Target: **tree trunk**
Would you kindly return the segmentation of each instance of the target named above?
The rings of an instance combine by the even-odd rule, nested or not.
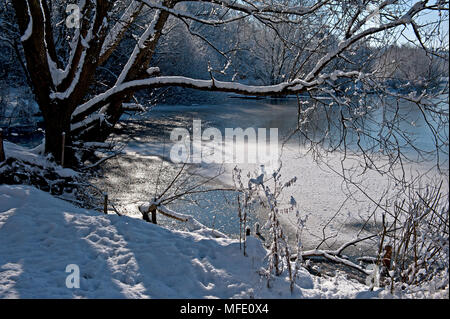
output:
[[[70,132],[70,124],[71,114],[64,110],[64,106],[57,105],[43,112],[45,131],[45,152],[52,155],[57,163],[61,164],[62,162],[63,133],[65,133],[64,146],[65,144],[64,153],[64,166],[71,166],[76,163],[72,147],[72,140]]]
[[[84,133],[80,134],[79,139],[86,142],[94,141],[99,142],[104,142],[113,131],[115,126],[123,113],[122,104],[127,101],[131,99],[133,92],[116,99],[110,103],[105,116],[107,123],[98,121],[87,130]]]
[[[0,163],[4,161],[5,161],[6,157],[5,156],[3,144],[3,140],[2,131],[0,131]]]

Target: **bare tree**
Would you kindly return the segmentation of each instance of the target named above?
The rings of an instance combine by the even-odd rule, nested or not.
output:
[[[43,115],[46,129],[45,151],[53,155],[57,161],[61,161],[62,133],[66,131],[66,146],[72,146],[74,140],[101,141],[106,139],[124,111],[123,104],[131,101],[135,92],[163,87],[182,87],[202,90],[232,92],[249,95],[282,95],[331,90],[339,79],[362,80],[375,86],[381,82],[371,74],[367,74],[352,61],[353,53],[366,41],[380,41],[393,32],[410,25],[414,27],[423,47],[428,50],[425,37],[419,35],[424,30],[415,19],[419,14],[429,11],[443,12],[448,9],[448,1],[434,3],[427,1],[329,1],[325,0],[293,2],[289,1],[265,1],[239,2],[226,0],[183,1],[179,0],[103,1],[82,1],[78,3],[81,15],[79,28],[69,30],[59,19],[62,10],[57,7],[63,3],[41,0],[13,0],[14,7],[26,64],[35,96]],[[277,36],[291,53],[293,62],[290,67],[289,76],[281,76],[275,80],[282,82],[267,86],[257,86],[217,80],[214,73],[207,79],[160,75],[151,63],[162,36],[167,30],[170,20],[175,20],[188,27],[189,32],[217,50],[226,57],[231,44],[216,45],[213,40],[201,35],[192,28],[193,24],[214,28],[221,25],[231,25],[243,21],[250,25],[255,25]],[[127,62],[119,67],[115,82],[100,91],[94,83],[99,70],[114,54],[127,33],[134,28],[141,30],[131,51],[126,52]],[[299,43],[282,37],[291,31],[299,35],[306,22],[318,20],[315,29],[321,32],[313,35],[307,30]],[[143,14],[153,17],[150,23],[142,23]],[[380,22],[374,25],[371,19],[376,13]],[[427,96],[421,95],[413,100],[420,103]],[[289,31],[279,32],[280,24]],[[423,111],[436,112],[428,107]],[[61,41],[61,35],[70,41]],[[221,14],[216,14],[220,8]]]

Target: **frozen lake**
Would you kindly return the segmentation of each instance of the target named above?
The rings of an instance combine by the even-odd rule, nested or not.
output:
[[[240,99],[232,98],[219,105],[157,105],[150,111],[137,117],[125,118],[114,138],[126,143],[125,155],[108,161],[105,167],[105,178],[93,181],[110,194],[110,198],[116,201],[118,207],[131,216],[142,217],[137,210],[137,202],[150,200],[154,195],[157,183],[159,192],[177,173],[180,166],[170,163],[169,153],[171,148],[170,133],[174,128],[192,129],[193,120],[202,120],[202,128],[214,127],[224,132],[225,128],[278,128],[280,145],[296,126],[298,105],[296,99]],[[322,159],[327,165],[317,163],[301,144],[301,137],[292,137],[280,151],[283,166],[280,174],[286,180],[295,176],[299,179],[296,184],[287,190],[282,201],[287,202],[291,195],[295,197],[302,215],[308,216],[307,225],[303,233],[305,248],[313,248],[325,236],[331,238],[330,243],[336,245],[353,238],[374,206],[368,198],[345,185],[333,169],[339,171],[342,152],[331,153]],[[213,227],[232,236],[238,236],[239,224],[233,192],[216,191],[190,197],[194,201],[178,201],[169,206],[175,211],[192,215],[208,227]],[[401,105],[400,110],[405,121],[405,130],[411,132],[414,139],[414,146],[426,151],[432,149],[434,141],[418,109],[410,105]],[[226,187],[232,185],[231,171],[236,164],[203,164],[191,164],[188,169],[190,181],[216,175],[218,171],[224,172],[207,186]],[[377,172],[369,171],[363,175],[355,177],[355,181],[360,182],[367,195],[377,199],[386,188],[391,187],[388,179]],[[433,168],[436,158],[431,156],[416,164],[404,164],[410,176],[422,175],[427,170],[426,179],[431,180],[438,178],[446,179],[444,186],[448,188],[448,171],[439,176]],[[375,133],[383,116],[390,116],[389,110],[380,110],[375,107],[368,125]],[[291,240],[295,237],[295,217],[291,214],[282,214],[282,218]],[[257,221],[263,224],[267,213],[260,211],[249,217],[250,227]],[[183,224],[161,217],[158,222],[169,227],[183,228]],[[241,164],[241,169],[257,174],[260,168],[258,164]],[[318,127],[325,126],[325,118],[319,113],[315,119]],[[448,166],[448,145],[447,154],[440,158],[444,168]],[[330,129],[332,134],[339,135],[339,127]],[[405,149],[414,158],[414,148]],[[349,157],[349,165],[356,163]],[[356,144],[349,143],[350,150]]]

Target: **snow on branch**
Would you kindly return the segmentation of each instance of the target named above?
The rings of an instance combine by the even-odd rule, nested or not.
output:
[[[73,68],[75,64],[74,61],[77,51],[78,46],[79,48],[80,37],[81,33],[79,28],[76,28],[73,36],[71,41],[69,45],[70,49],[70,54],[66,66],[63,70],[58,67],[56,62],[52,59],[47,52],[47,57],[49,68],[50,73],[55,87],[59,86],[67,77],[70,73],[71,68]],[[81,12],[85,6],[85,2],[81,2],[79,5]]]
[[[129,27],[133,22],[142,9],[143,5],[140,1],[132,1],[123,14],[119,20],[112,28],[106,36],[102,46],[100,54],[100,58],[102,62],[106,60],[111,52],[115,49],[125,33]]]
[[[93,113],[80,122],[72,123],[71,126],[71,130],[72,132],[87,128],[93,124],[97,122],[105,123],[109,125],[111,124],[106,120],[105,115],[106,114],[100,113]]]
[[[226,235],[216,230],[207,227],[196,220],[196,219],[189,215],[183,214],[178,213],[170,209],[163,205],[158,205],[157,210],[162,214],[168,217],[173,218],[186,222],[187,228],[191,231],[200,231],[204,232],[206,231],[210,234],[217,238],[226,238]]]
[[[178,221],[185,222],[187,227],[189,231],[198,231],[203,234],[211,236],[211,235],[216,238],[227,238],[227,236],[221,232],[214,229],[209,228],[204,225],[191,216],[189,215],[178,213],[159,203],[159,201],[154,201],[152,202],[146,203],[138,206],[139,211],[143,214],[147,214],[151,210],[157,210],[161,214],[167,217],[178,220]]]
[[[92,10],[93,10],[93,18],[89,28],[84,38],[78,30],[77,33],[77,44],[74,48],[73,46],[72,49],[71,55],[69,59],[69,63],[64,71],[57,69],[55,64],[53,61],[49,62],[50,69],[55,86],[58,86],[63,80],[67,78],[70,68],[76,67],[74,75],[72,79],[68,88],[63,92],[54,92],[50,94],[50,99],[56,99],[63,100],[68,98],[74,91],[80,81],[81,75],[84,69],[85,63],[88,57],[88,52],[87,52],[90,47],[90,42],[94,39],[95,35],[94,27],[95,25],[94,21],[96,20],[97,16],[97,9],[96,2]],[[75,66],[74,63],[73,58],[76,53],[76,51],[81,49],[82,52],[77,64]]]
[[[389,5],[393,4],[397,1],[395,0],[386,0],[378,6],[377,6],[372,10],[369,12],[367,16],[359,21],[354,27],[353,25],[354,21],[352,21],[349,25],[347,33],[346,31],[346,36],[347,38],[351,36],[352,35],[364,25],[375,15],[379,13],[379,11]],[[361,10],[359,10],[357,15],[355,15],[355,21],[361,12]]]
[[[344,40],[339,43],[337,48],[331,52],[327,54],[320,59],[315,66],[306,77],[305,80],[309,81],[316,77],[327,64],[332,61],[340,54],[352,45],[361,39],[373,34],[386,30],[394,28],[398,26],[407,24],[411,23],[413,16],[426,8],[425,3],[428,1],[421,1],[414,4],[407,13],[402,16],[402,17],[391,22],[374,27],[369,28]]]
[[[301,252],[302,259],[305,259],[313,257],[322,257],[328,260],[333,262],[342,264],[357,270],[367,275],[371,275],[371,271],[369,271],[363,267],[349,260],[342,257],[342,254],[345,249],[349,247],[378,236],[378,234],[373,234],[375,235],[370,235],[366,237],[358,238],[345,243],[335,250],[328,250],[318,249],[318,248]],[[293,254],[291,257],[292,260],[297,259],[297,255]]]
[[[33,29],[33,20],[30,8],[28,1],[26,1],[28,12],[28,16],[29,20],[27,28],[24,33],[20,38],[21,42],[23,42],[27,40],[31,37]]]
[[[331,261],[342,264],[355,269],[367,275],[371,275],[371,271],[369,271],[362,267],[354,263],[349,260],[342,258],[336,255],[332,254],[328,251],[324,250],[311,250],[309,251],[304,251],[302,254],[302,258],[317,257],[323,257]]]
[[[198,2],[207,2],[220,5],[224,7],[250,14],[251,15],[255,15],[267,13],[301,16],[311,13],[317,10],[324,5],[330,1],[327,0],[321,0],[317,1],[314,5],[308,6],[292,6],[275,4],[272,2],[268,2],[260,5],[254,4],[246,4],[250,2],[242,2],[234,0],[198,0]]]
[[[180,18],[184,18],[188,19],[204,24],[217,26],[218,25],[234,22],[249,16],[250,14],[246,14],[232,17],[228,19],[214,20],[206,20],[198,17],[189,13],[174,9],[169,8],[166,6],[156,3],[154,3],[148,0],[140,0],[147,6],[150,8],[165,11],[176,17]]]
[[[321,75],[318,79],[308,82],[299,79],[274,85],[262,86],[257,86],[247,85],[235,82],[226,82],[215,80],[206,80],[196,79],[180,76],[163,76],[131,81],[117,85],[103,93],[98,95],[87,102],[81,105],[73,112],[72,117],[77,116],[86,112],[100,103],[105,103],[117,95],[127,91],[148,88],[152,88],[170,86],[176,86],[204,90],[230,92],[246,95],[258,95],[262,96],[275,95],[285,95],[298,93],[321,84],[325,80],[330,78],[347,77],[357,77],[362,74],[357,71],[344,72],[342,71],[336,71],[330,74]]]
[[[125,111],[134,111],[145,112],[145,107],[143,105],[136,103],[123,103],[122,105],[122,109]]]
[[[157,10],[153,19],[153,20],[147,28],[139,39],[133,51],[121,73],[116,81],[116,85],[118,85],[125,81],[126,77],[131,69],[134,65],[137,57],[141,50],[145,48],[145,44],[156,32],[155,28],[160,16],[161,11]]]
[[[205,90],[230,92],[247,95],[286,95],[299,93],[322,84],[328,79],[334,80],[340,77],[360,77],[360,73],[356,71],[349,72],[337,71],[330,74],[320,74],[325,67],[358,40],[384,30],[409,23],[414,15],[426,8],[423,2],[418,2],[404,15],[400,18],[379,26],[369,28],[340,42],[337,48],[326,54],[319,60],[309,74],[304,79],[295,79],[291,81],[268,86],[258,86],[246,85],[234,82],[222,82],[214,79],[208,80],[203,80],[177,76],[163,76],[126,82],[127,77],[148,42],[156,32],[155,28],[161,15],[161,10],[170,11],[174,14],[180,13],[174,9],[151,3],[147,0],[139,1],[153,7],[151,8],[162,7],[157,9],[153,20],[141,36],[117,80],[115,86],[77,107],[72,116],[80,117],[93,112],[113,98],[134,90],[154,87],[175,86]],[[320,1],[310,7],[289,7],[279,6],[271,7],[259,5],[249,5],[227,0],[202,0],[206,2],[223,5],[223,6],[252,14],[259,14],[267,12],[277,12],[284,14],[306,14],[324,5],[327,1]],[[389,4],[387,0],[382,6]]]

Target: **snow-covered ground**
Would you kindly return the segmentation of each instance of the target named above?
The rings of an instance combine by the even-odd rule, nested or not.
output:
[[[32,165],[38,166],[44,169],[49,168],[54,169],[57,174],[62,177],[66,177],[75,176],[79,174],[73,170],[68,168],[64,168],[59,165],[56,165],[47,158],[42,155],[44,148],[43,144],[38,145],[37,147],[31,148],[24,147],[4,140],[4,149],[6,158],[11,157],[23,161]]]
[[[290,294],[288,281],[285,274],[275,280],[270,289],[266,287],[266,280],[258,274],[258,268],[263,264],[264,248],[256,243],[247,257],[243,256],[238,241],[227,238],[210,238],[196,232],[175,231],[125,216],[103,215],[97,212],[81,209],[30,186],[16,186],[0,185],[0,298],[378,298],[393,298],[390,294],[380,288],[370,291],[367,286],[346,278],[342,273],[334,277],[313,277],[304,269],[300,270],[294,294]],[[437,281],[416,292],[400,295],[404,297],[435,298],[448,298],[448,276],[446,290],[435,289],[443,283]],[[67,288],[66,283],[67,277],[74,274],[73,270],[66,271],[67,265],[78,265],[80,273],[79,288]]]
[[[30,186],[13,186],[1,185],[0,190],[0,297],[7,298],[246,298],[355,297],[367,288],[363,285],[340,278],[319,281],[304,270],[300,272],[295,293],[291,296],[286,278],[279,278],[271,289],[266,288],[266,282],[257,272],[262,263],[265,250],[258,246],[251,253],[255,258],[243,256],[238,241],[225,238],[209,238],[194,232],[173,231],[125,216],[105,215],[75,207]],[[72,263],[80,267],[80,288],[66,288],[66,267]]]

